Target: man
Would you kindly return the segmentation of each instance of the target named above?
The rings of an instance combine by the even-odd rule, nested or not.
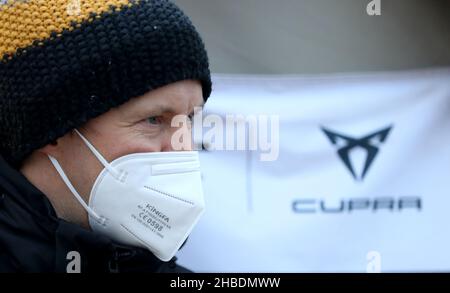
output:
[[[201,107],[210,95],[211,85],[207,56],[202,40],[188,18],[173,4],[164,0],[146,0],[20,1],[5,1],[0,8],[0,52],[2,57],[0,70],[0,271],[13,272],[67,271],[82,272],[126,272],[137,271],[160,272],[188,272],[177,265],[173,256],[183,243],[201,213],[203,205],[199,186],[198,158],[194,152],[173,152],[190,150],[189,140],[183,142],[182,147],[174,145],[174,134],[188,137],[190,116],[196,107]],[[186,117],[185,123],[172,123],[178,117]]]

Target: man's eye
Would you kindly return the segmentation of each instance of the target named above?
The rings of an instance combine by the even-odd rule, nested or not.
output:
[[[150,124],[154,125],[158,125],[162,123],[162,121],[161,117],[157,116],[154,116],[147,118],[147,122]]]

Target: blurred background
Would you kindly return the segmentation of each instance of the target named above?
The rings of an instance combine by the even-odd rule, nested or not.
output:
[[[209,54],[213,78],[213,93],[205,108],[205,113],[218,114],[223,121],[227,115],[271,115],[280,119],[274,142],[279,142],[279,156],[274,162],[261,162],[256,151],[216,151],[200,152],[206,207],[206,212],[178,255],[181,264],[200,272],[421,272],[450,271],[450,231],[448,227],[450,220],[450,77],[450,0],[381,0],[381,16],[368,16],[366,8],[371,0],[174,0],[191,18],[203,37]]]
[[[307,74],[341,72],[401,70],[450,64],[450,0],[381,0],[381,16],[367,16],[366,7],[371,0],[182,0],[174,0],[191,18],[203,37],[210,57],[212,72],[217,73],[284,74]]]

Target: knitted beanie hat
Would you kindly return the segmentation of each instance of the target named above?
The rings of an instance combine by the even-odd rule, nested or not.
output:
[[[114,107],[154,89],[180,80],[195,79],[201,82],[205,102],[211,92],[211,82],[207,54],[202,40],[190,21],[176,5],[165,0],[0,0],[0,153],[12,166],[17,167],[33,151],[48,144],[66,133]]]

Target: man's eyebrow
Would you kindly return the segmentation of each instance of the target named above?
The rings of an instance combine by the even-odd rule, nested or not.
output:
[[[139,112],[145,115],[151,115],[157,113],[177,113],[178,111],[176,108],[170,105],[162,104],[153,104],[153,105],[146,107],[141,107],[139,108]],[[202,111],[205,105],[204,100],[202,103],[198,105],[194,105],[193,107],[189,109],[190,111],[191,112],[187,113],[188,115],[195,114],[195,112],[199,107],[201,112]]]
[[[175,113],[176,111],[176,109],[170,105],[160,105],[158,104],[153,106],[148,109],[148,112],[168,113]]]

